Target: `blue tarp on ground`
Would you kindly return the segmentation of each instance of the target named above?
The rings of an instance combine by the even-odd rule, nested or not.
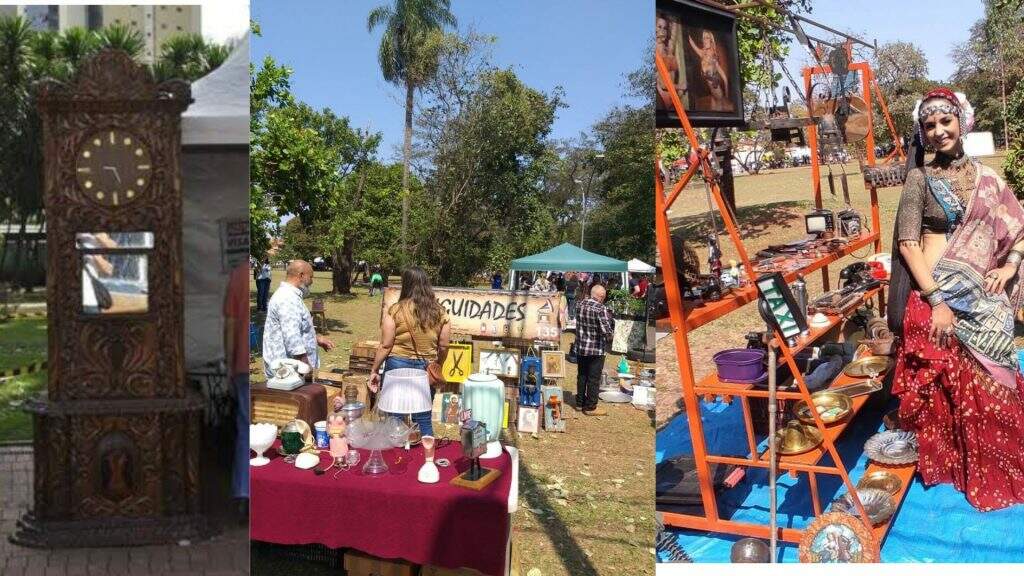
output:
[[[1024,562],[1024,539],[1014,537],[1024,524],[1024,504],[985,514],[976,510],[950,484],[925,488],[916,475],[881,550],[883,562]],[[740,403],[704,402],[701,406],[707,449],[714,454],[747,456],[746,441]],[[744,481],[718,496],[719,513],[724,518],[767,525],[769,496],[766,470],[748,468]],[[887,405],[870,401],[840,437],[837,447],[855,485],[869,463],[861,450],[866,439],[882,428],[881,418],[885,411],[896,407],[894,400]],[[778,480],[778,526],[800,528],[814,520],[806,474],[800,474],[796,481],[783,473]],[[739,537],[684,530],[675,531],[680,545],[697,562],[729,562],[731,546]],[[670,422],[656,436],[656,461],[691,453],[692,449],[686,415],[682,414]],[[818,486],[823,504],[845,492],[840,477],[818,474]],[[797,546],[780,542],[779,561],[797,562]],[[761,449],[766,449],[767,442],[761,437]],[[832,462],[827,455],[821,464]]]

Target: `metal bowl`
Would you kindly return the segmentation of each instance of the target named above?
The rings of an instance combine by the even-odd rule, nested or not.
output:
[[[824,424],[831,424],[844,419],[852,412],[853,407],[851,398],[844,393],[825,390],[811,395],[812,400]],[[794,407],[794,413],[800,421],[811,425],[815,423],[813,416],[806,401],[801,400]]]
[[[857,485],[857,489],[878,489],[886,492],[893,496],[899,493],[903,486],[903,482],[898,476],[891,472],[886,470],[877,470],[862,477]]]
[[[895,511],[895,504],[891,495],[884,490],[869,488],[857,488],[857,495],[873,525],[879,524],[889,519]],[[853,500],[851,494],[847,493],[833,501],[832,511],[841,511],[859,517],[859,513]]]
[[[789,421],[786,427],[776,431],[776,444],[778,453],[782,455],[791,455],[803,453],[812,450],[822,443],[823,437],[820,431],[814,426],[805,425],[794,419]]]
[[[904,465],[918,461],[918,442],[915,433],[903,430],[891,430],[878,433],[868,439],[864,446],[864,450],[870,459],[881,464],[896,465]]]
[[[771,559],[769,546],[762,540],[755,538],[743,538],[734,543],[731,549],[730,558],[732,563],[768,563]]]
[[[860,358],[848,364],[844,370],[845,375],[852,377],[869,377],[873,374],[876,376],[882,375],[890,369],[894,363],[891,357],[887,356],[875,356],[874,355]]]
[[[355,401],[344,405],[341,407],[340,412],[345,420],[345,421],[350,423],[360,418],[363,414],[365,410],[365,403],[359,401]]]

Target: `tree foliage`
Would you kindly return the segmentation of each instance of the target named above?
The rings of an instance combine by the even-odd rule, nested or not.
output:
[[[872,67],[899,137],[911,135],[914,126],[913,108],[923,92],[935,84],[928,79],[928,62],[923,50],[909,42],[898,41],[881,45],[873,56]],[[892,143],[892,135],[879,107],[875,106],[873,124],[877,143]]]
[[[426,162],[424,173],[424,199],[434,217],[434,223],[414,249],[420,264],[435,272],[438,281],[449,284],[466,284],[486,263],[502,269],[514,257],[549,247],[554,218],[549,210],[542,182],[552,159],[547,140],[557,109],[563,105],[560,91],[548,94],[526,86],[513,71],[492,66],[486,49],[488,38],[472,35],[446,44],[437,76],[424,87],[425,107],[421,112],[419,156]]]
[[[1024,75],[1024,22],[1021,18],[1023,8],[988,0],[986,4],[985,15],[971,26],[969,39],[953,49],[951,56],[956,67],[950,82],[969,97],[975,110],[975,131],[991,131],[997,143],[1004,146],[1003,95],[1004,88],[1008,98]]]
[[[1007,152],[1003,165],[1007,183],[1019,198],[1024,199],[1024,82],[1019,82],[1010,97],[1008,104],[1008,126],[1012,143]]]

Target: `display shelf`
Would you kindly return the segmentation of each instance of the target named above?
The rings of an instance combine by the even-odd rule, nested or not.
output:
[[[870,396],[869,394],[852,397],[852,407],[851,414],[842,420],[825,426],[824,436],[834,444],[842,433],[855,418]],[[805,453],[792,455],[779,455],[779,465],[798,464],[810,466],[816,465],[827,452],[824,441],[819,446]],[[865,381],[867,378],[857,377],[851,377],[842,372],[828,388],[831,389],[849,384]],[[758,459],[767,459],[767,450],[760,455]],[[885,375],[879,375],[880,379]]]
[[[721,317],[757,299],[757,290],[755,285],[752,283],[742,288],[735,289],[728,295],[717,301],[704,303],[703,305],[687,309],[685,301],[683,306],[686,329],[691,331],[705,324]],[[842,250],[837,250],[819,258],[807,266],[787,273],[783,275],[787,283],[794,281],[798,275],[806,276],[875,242],[879,237],[878,232],[873,232],[847,244]]]
[[[817,474],[837,476],[849,492],[857,492],[835,443],[867,402],[868,395],[854,397],[852,414],[841,422],[826,425],[817,418],[815,425],[823,436],[822,444],[805,454],[778,457],[774,462],[758,446],[754,435],[749,403],[750,397],[767,398],[770,392],[752,385],[720,382],[716,373],[696,382],[688,332],[725,316],[756,300],[759,294],[753,284],[733,291],[720,300],[697,305],[683,300],[673,249],[669,213],[682,188],[699,172],[708,184],[710,195],[749,279],[753,280],[756,275],[732,212],[727,208],[705,148],[701,147],[681,101],[673,91],[670,98],[691,149],[697,152],[698,160],[668,194],[662,179],[655,177],[656,236],[664,274],[669,318],[655,321],[659,331],[669,332],[674,340],[679,368],[681,389],[700,489],[703,513],[695,514],[664,512],[664,525],[746,536],[778,538],[790,542],[799,542],[804,530],[775,525],[774,519],[768,524],[732,520],[720,517],[716,491],[709,467],[715,463],[767,469],[777,466],[778,470],[807,475],[815,516],[820,516],[823,510],[817,487]],[[743,408],[749,455],[742,458],[709,453],[705,438],[700,398],[710,395],[739,398]],[[814,259],[800,268],[781,274],[786,283],[820,270],[825,288],[829,285],[829,265],[870,246],[875,253],[881,251],[881,220],[877,190],[868,186],[870,205],[865,228],[871,231],[836,251]],[[811,345],[835,329],[852,311],[848,309],[842,315],[829,315],[829,325],[810,329],[809,334],[790,347],[775,330],[781,360],[791,366],[795,353]],[[849,70],[863,75],[860,92],[869,110],[873,110],[873,98],[883,99],[872,81],[873,73],[867,62],[849,62]],[[822,176],[819,155],[812,154],[810,181],[815,207],[822,207]],[[777,399],[813,401],[801,374],[794,374],[797,388],[776,392]],[[875,166],[872,114],[868,114],[869,127],[865,143],[867,165]],[[655,53],[655,62],[658,75],[664,85],[672,85],[671,73],[659,54]],[[804,90],[810,94],[812,75],[832,73],[829,67],[804,68]],[[809,149],[818,150],[817,126],[806,126]],[[863,294],[863,301],[877,297],[880,308],[885,294],[884,285]],[[864,380],[840,374],[828,387],[832,388]],[[873,528],[876,539],[883,539],[888,529],[888,524]],[[858,517],[868,523],[868,517],[861,503],[855,498]],[[911,468],[897,472],[907,485],[914,472]],[[892,124],[883,102],[882,113],[891,129]],[[825,454],[829,454],[829,464],[819,464]],[[655,164],[656,176],[663,173],[662,166]]]
[[[733,383],[719,380],[717,371],[706,376],[696,385],[695,389],[698,394],[727,394],[738,395],[744,390],[754,389],[752,384]],[[828,326],[810,327],[808,335],[798,337],[795,345],[789,347],[794,355],[811,345],[840,325],[846,318],[840,315],[827,315],[829,322]],[[865,292],[861,299],[861,303],[868,301],[880,292],[882,288],[873,288]],[[785,361],[780,357],[778,361],[780,365]]]

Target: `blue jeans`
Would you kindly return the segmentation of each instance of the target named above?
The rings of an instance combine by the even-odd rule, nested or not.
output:
[[[256,309],[259,311],[267,311],[267,306],[270,294],[271,279],[256,279],[257,293]]]
[[[428,360],[412,359],[394,356],[388,356],[384,364],[384,372],[395,369],[410,368],[422,370],[426,370]],[[419,429],[424,436],[433,436],[432,421],[432,414],[429,409],[428,411],[411,414],[411,420],[418,425]],[[404,414],[387,414],[403,420],[405,415]],[[431,387],[431,399],[433,400],[434,391]]]
[[[239,374],[231,378],[237,401],[236,410],[236,431],[235,460],[232,472],[232,496],[238,498],[249,498],[249,461],[250,387],[248,374]]]

